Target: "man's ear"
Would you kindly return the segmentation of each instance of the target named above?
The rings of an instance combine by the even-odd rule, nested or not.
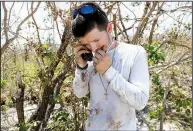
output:
[[[108,23],[107,26],[106,30],[107,30],[108,33],[111,33],[112,31],[112,23]]]

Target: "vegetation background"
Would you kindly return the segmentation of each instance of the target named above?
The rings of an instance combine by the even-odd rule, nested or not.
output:
[[[87,110],[89,102],[89,96],[79,99],[73,94],[72,87],[72,81],[74,77],[75,64],[73,50],[75,40],[72,36],[70,28],[72,11],[83,2],[2,2],[1,5],[1,131],[11,130],[29,131],[47,131],[52,130],[56,131],[63,130],[84,130],[84,121],[88,118]],[[114,25],[113,34],[119,41],[123,41],[127,43],[142,45],[147,51],[151,85],[150,92],[150,99],[147,106],[141,111],[137,112],[139,129],[158,130],[191,130],[192,120],[192,58],[192,32],[192,6],[191,2],[98,2],[107,13],[110,20]]]

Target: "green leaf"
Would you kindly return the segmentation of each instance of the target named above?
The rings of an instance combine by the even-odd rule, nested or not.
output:
[[[1,80],[1,83],[0,88],[3,89],[5,87],[6,81],[7,80]]]

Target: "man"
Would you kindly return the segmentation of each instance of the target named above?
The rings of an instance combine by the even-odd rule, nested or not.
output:
[[[79,40],[76,44],[75,50],[75,54],[77,65],[75,73],[75,77],[73,81],[73,90],[76,96],[79,98],[85,97],[90,89],[90,98],[89,117],[86,122],[86,130],[137,130],[136,123],[136,114],[135,110],[140,110],[144,108],[149,98],[149,76],[148,69],[147,56],[145,51],[143,47],[136,45],[128,44],[119,42],[112,39],[112,24],[108,20],[106,13],[95,3],[84,3],[77,9],[73,12],[72,19],[72,29],[73,35]],[[85,58],[85,54],[87,54],[87,58]],[[94,57],[92,58],[93,53]],[[93,52],[89,55],[88,54]]]

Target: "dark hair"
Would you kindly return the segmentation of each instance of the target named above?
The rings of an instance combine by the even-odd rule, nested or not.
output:
[[[105,12],[100,8],[98,4],[89,2],[85,3],[84,3],[79,6],[80,7],[86,5],[91,5],[96,7],[97,9],[97,11],[96,12],[92,14],[84,15],[78,14],[75,19],[72,20],[72,32],[74,36],[74,37],[79,38],[79,37],[83,37],[92,30],[96,27],[97,28],[101,31],[106,30],[107,25],[109,21]]]

